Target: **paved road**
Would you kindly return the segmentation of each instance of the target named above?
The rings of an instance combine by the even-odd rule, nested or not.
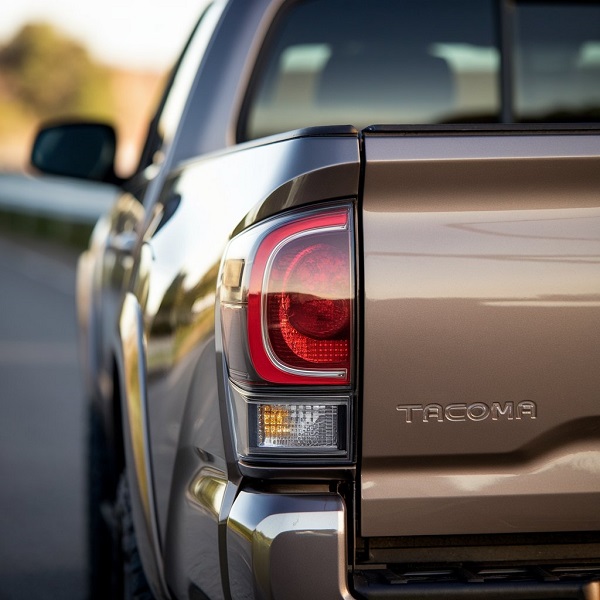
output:
[[[84,506],[83,445],[84,439],[82,386],[78,370],[74,308],[74,279],[75,255],[58,252],[47,246],[30,247],[0,234],[0,600],[37,599],[76,600],[84,598]]]

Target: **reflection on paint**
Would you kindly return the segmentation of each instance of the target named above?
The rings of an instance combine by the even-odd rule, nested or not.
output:
[[[522,211],[518,220],[514,212],[496,213],[492,222],[489,213],[471,213],[466,220],[464,213],[387,214],[369,213],[377,235],[365,240],[365,272],[371,298],[375,300],[399,298],[470,298],[483,300],[486,306],[526,306],[529,302],[541,306],[595,307],[599,306],[600,230],[597,209]],[[503,302],[518,304],[497,304]]]
[[[199,477],[194,480],[191,487],[191,492],[194,499],[214,516],[218,518],[223,500],[227,482],[226,479],[215,474],[207,474],[205,470]]]
[[[553,487],[557,479],[556,471],[563,471],[562,478],[572,476],[577,479],[579,474],[595,476],[600,475],[600,451],[580,451],[556,458],[540,467],[528,471],[509,473],[480,474],[444,476],[452,487],[468,492],[483,492],[498,487],[510,487],[510,493],[518,493],[517,487],[521,487],[521,493],[525,490],[524,479],[534,478],[547,480],[549,489]],[[585,486],[585,482],[581,480],[581,485]],[[540,489],[545,486],[541,484]]]

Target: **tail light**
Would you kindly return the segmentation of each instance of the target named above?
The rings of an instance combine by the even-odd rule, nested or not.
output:
[[[230,242],[221,267],[220,306],[224,352],[229,380],[230,411],[241,457],[254,457],[282,455],[347,457],[351,407],[349,390],[352,379],[355,308],[353,215],[351,206],[344,205],[278,217],[245,231]]]

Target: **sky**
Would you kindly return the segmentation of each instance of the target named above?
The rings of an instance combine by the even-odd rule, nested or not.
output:
[[[63,32],[83,43],[98,60],[109,65],[152,70],[163,70],[173,63],[207,0],[148,0],[14,0],[10,2],[6,0],[0,4],[0,45],[6,43],[26,22],[37,21],[50,22]]]

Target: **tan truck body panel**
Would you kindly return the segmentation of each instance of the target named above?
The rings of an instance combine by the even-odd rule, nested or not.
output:
[[[599,136],[540,136],[523,134],[507,136],[367,136],[363,223],[364,247],[364,385],[362,435],[360,530],[362,536],[469,534],[549,531],[600,529],[600,483],[600,401],[600,209],[597,204],[600,187]]]

